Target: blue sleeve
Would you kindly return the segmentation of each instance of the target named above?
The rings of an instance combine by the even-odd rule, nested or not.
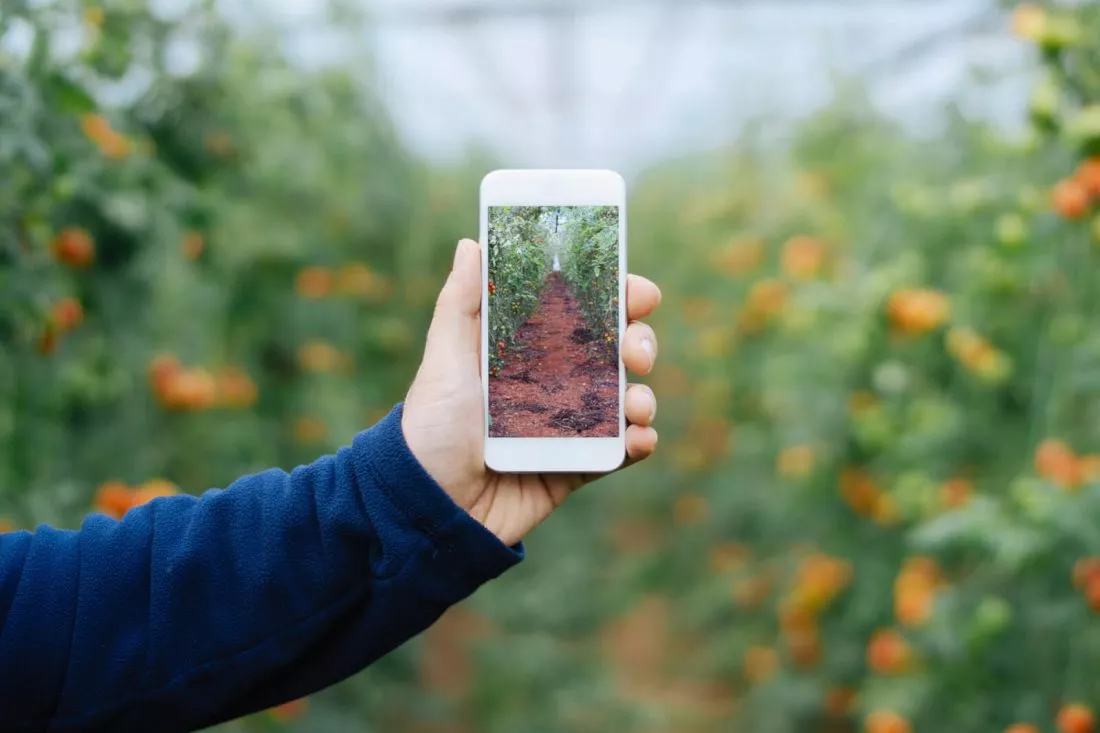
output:
[[[130,511],[120,522],[99,514],[88,517],[79,532],[46,528],[0,535],[0,731],[189,731],[221,722],[317,691],[359,671],[433,623],[443,611],[522,559],[522,547],[508,548],[449,499],[409,452],[400,429],[401,405],[339,452],[288,473],[274,470],[242,478],[224,490],[158,499]]]

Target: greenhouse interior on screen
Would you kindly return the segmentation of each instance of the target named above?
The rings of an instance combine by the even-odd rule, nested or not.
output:
[[[781,145],[734,132],[724,149],[652,166],[631,184],[629,268],[660,283],[664,303],[651,322],[662,340],[659,366],[645,380],[660,398],[658,456],[583,490],[527,540],[527,560],[387,658],[335,688],[222,727],[224,731],[479,733],[639,732],[1092,733],[1100,706],[1100,31],[1100,2],[1006,6],[998,28],[1028,52],[1032,101],[996,127],[944,107],[938,134],[916,138],[856,96],[844,96],[799,123]],[[489,161],[443,166],[411,151],[356,65],[302,68],[260,33],[243,34],[198,6],[172,19],[130,1],[6,4],[0,14],[0,37],[18,24],[32,41],[21,53],[0,50],[0,501],[4,528],[76,527],[90,511],[118,515],[157,496],[223,486],[245,472],[300,464],[346,444],[402,398],[420,360],[423,336],[457,239],[477,231],[477,184]],[[554,270],[543,255],[515,269],[514,315],[501,313],[504,347],[529,307],[524,283]],[[175,35],[201,25],[199,66],[189,75],[169,74],[162,61]],[[612,302],[578,286],[577,298],[599,341]],[[136,67],[148,81],[130,96],[106,95]],[[557,261],[566,278],[572,262],[563,249]]]

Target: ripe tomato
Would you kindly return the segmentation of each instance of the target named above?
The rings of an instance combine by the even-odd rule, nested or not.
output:
[[[1089,192],[1078,180],[1066,179],[1056,184],[1052,192],[1052,201],[1055,211],[1063,217],[1069,220],[1079,220],[1089,212],[1090,200]]]
[[[70,227],[59,232],[54,239],[51,246],[54,255],[57,260],[71,267],[78,268],[85,268],[93,261],[95,253],[94,242],[88,232],[80,228]]]
[[[1093,733],[1095,726],[1095,718],[1093,712],[1085,705],[1074,703],[1064,705],[1057,717],[1057,725],[1060,733]]]

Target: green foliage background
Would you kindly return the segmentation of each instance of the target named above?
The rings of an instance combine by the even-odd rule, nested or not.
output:
[[[660,396],[660,456],[587,489],[529,539],[529,559],[427,633],[351,681],[311,698],[304,716],[261,714],[226,729],[496,731],[1001,731],[1018,721],[1052,732],[1063,705],[1100,706],[1099,586],[1082,560],[1100,554],[1100,331],[1097,224],[1090,202],[1073,205],[1088,176],[1075,170],[1100,138],[1100,5],[1088,3],[1016,26],[1035,49],[1037,83],[1029,134],[1019,139],[946,109],[935,141],[910,138],[854,94],[798,125],[780,148],[748,132],[719,154],[656,166],[631,191],[631,269],[661,283],[661,364],[648,380]],[[0,35],[18,25],[33,32],[26,56],[0,55],[0,509],[15,526],[78,526],[107,480],[134,486],[159,477],[194,493],[268,466],[291,467],[345,443],[402,397],[418,359],[421,339],[456,240],[475,231],[481,161],[455,171],[429,166],[404,150],[377,98],[351,72],[294,68],[267,34],[234,32],[208,7],[168,20],[135,1],[28,3],[0,4]],[[193,75],[173,75],[165,61],[170,43],[183,34],[201,44],[201,65]],[[94,243],[94,260],[55,253],[59,231],[81,229]],[[186,391],[150,379],[150,364],[167,353],[180,361]],[[123,102],[109,103],[111,84],[136,67],[150,78]],[[81,303],[82,322],[61,327],[56,306],[69,297]],[[227,372],[255,389],[256,398],[225,396]],[[58,39],[76,29],[80,52],[67,53]],[[355,19],[335,9],[334,26],[355,29]],[[911,569],[935,565],[935,583]]]

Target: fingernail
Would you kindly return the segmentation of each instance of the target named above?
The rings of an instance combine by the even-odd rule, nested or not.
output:
[[[642,339],[641,347],[648,357],[650,366],[653,365],[655,358],[655,346],[650,338],[647,337]]]
[[[644,387],[649,394],[651,405],[649,420],[651,424],[654,420],[657,413],[657,401],[655,395],[653,391],[650,387],[646,386]]]

